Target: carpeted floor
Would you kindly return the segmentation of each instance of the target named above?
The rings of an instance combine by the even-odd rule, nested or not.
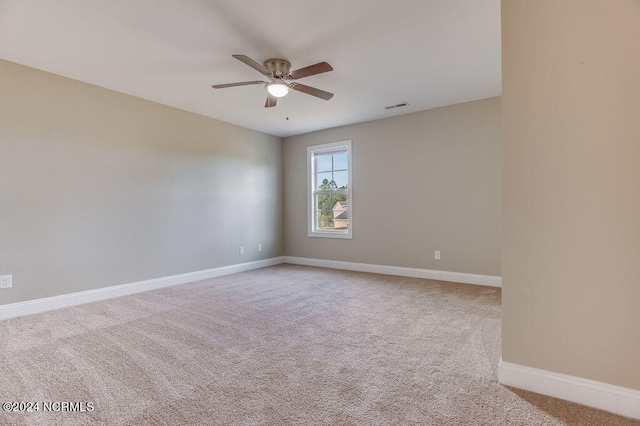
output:
[[[53,424],[280,425],[605,425],[638,425],[636,421],[562,401],[497,385],[501,321],[500,290],[496,288],[287,265],[273,267],[1,322],[0,327],[0,401],[92,402],[93,412],[1,412],[0,424]]]

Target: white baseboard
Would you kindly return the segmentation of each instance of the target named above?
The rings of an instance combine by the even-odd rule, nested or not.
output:
[[[501,277],[412,268],[317,259],[286,256],[267,259],[165,277],[73,293],[4,305],[0,305],[0,320],[49,311],[108,299],[181,284],[285,263],[373,273],[439,280],[471,284],[501,287]]]
[[[506,362],[501,360],[499,365],[498,376],[499,383],[505,385],[573,402],[635,419],[640,419],[640,391],[586,379]]]
[[[299,265],[322,267],[354,271],[419,278],[488,286],[497,287],[502,287],[502,278],[498,276],[492,276],[424,269],[371,264],[309,258],[284,256],[284,263]]]
[[[283,263],[283,257],[276,257],[267,259],[226,266],[154,279],[90,290],[21,302],[10,304],[0,305],[0,320],[38,313],[128,295],[211,278],[275,265]]]

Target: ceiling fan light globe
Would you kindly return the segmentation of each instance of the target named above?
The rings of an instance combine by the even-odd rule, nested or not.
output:
[[[289,87],[285,84],[278,82],[272,82],[267,85],[267,89],[269,93],[273,96],[278,97],[282,97],[288,94],[289,90]]]

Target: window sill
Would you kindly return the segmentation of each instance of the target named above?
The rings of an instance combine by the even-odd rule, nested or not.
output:
[[[330,231],[324,232],[318,231],[314,231],[316,232],[309,232],[308,235],[310,237],[329,238],[352,239],[352,235],[350,232]]]

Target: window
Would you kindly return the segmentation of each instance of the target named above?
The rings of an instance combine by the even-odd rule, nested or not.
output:
[[[351,141],[345,141],[334,143],[307,147],[308,175],[308,206],[309,236],[317,237],[352,238],[353,220],[353,215],[351,173]]]

